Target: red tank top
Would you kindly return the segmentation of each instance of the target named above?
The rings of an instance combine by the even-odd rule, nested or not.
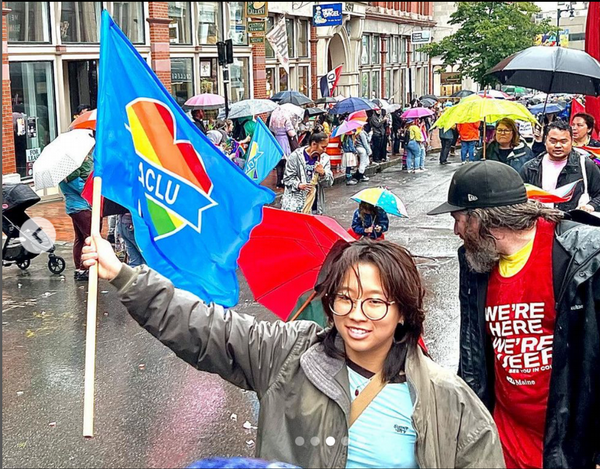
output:
[[[487,330],[491,337],[495,356],[495,388],[496,402],[494,414],[504,452],[507,467],[532,468],[542,468],[542,457],[545,421],[551,371],[555,319],[556,315],[552,271],[552,252],[554,236],[554,224],[541,219],[538,223],[532,251],[529,260],[520,272],[509,278],[503,278],[496,268],[490,276],[485,314]]]

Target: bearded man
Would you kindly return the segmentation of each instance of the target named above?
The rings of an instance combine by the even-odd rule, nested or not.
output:
[[[453,176],[448,195],[448,202],[431,211],[430,216],[449,212],[455,220],[454,231],[465,243],[459,250],[461,321],[459,374],[476,393],[493,414],[503,447],[507,467],[599,467],[600,461],[600,336],[600,229],[566,220],[564,212],[528,200],[523,181],[513,167],[494,161],[483,161],[462,167]]]

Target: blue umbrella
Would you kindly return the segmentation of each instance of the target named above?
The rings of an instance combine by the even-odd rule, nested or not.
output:
[[[389,214],[399,217],[408,218],[408,214],[405,206],[399,197],[387,189],[382,187],[374,188],[375,187],[364,189],[350,198],[359,203],[363,201],[375,206],[379,207]]]
[[[341,114],[350,113],[362,110],[372,110],[376,108],[374,104],[363,98],[357,98],[351,97],[343,100],[335,104],[329,112],[331,114]]]
[[[546,106],[545,114],[559,113],[564,110],[565,106],[555,103],[551,103]],[[542,103],[529,107],[530,112],[535,115],[536,114],[540,114],[544,112],[544,103]]]

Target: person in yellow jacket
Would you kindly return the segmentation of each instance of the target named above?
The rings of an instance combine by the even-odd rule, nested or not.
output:
[[[408,121],[409,129],[409,141],[407,147],[407,168],[408,172],[413,173],[417,171],[421,172],[425,171],[424,164],[424,150],[423,146],[424,140],[420,125],[419,119]]]

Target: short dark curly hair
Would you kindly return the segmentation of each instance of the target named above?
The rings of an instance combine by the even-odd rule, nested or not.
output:
[[[323,280],[315,288],[321,299],[325,313],[330,323],[333,324],[333,314],[329,302],[343,287],[343,283],[347,273],[352,269],[357,276],[360,290],[361,286],[356,266],[361,263],[370,263],[378,268],[384,293],[388,301],[394,301],[398,306],[405,323],[398,326],[395,336],[395,342],[384,363],[383,377],[387,382],[399,373],[403,364],[398,359],[406,346],[416,346],[423,331],[425,312],[423,307],[425,292],[419,272],[411,254],[407,249],[389,241],[376,241],[368,239],[363,239],[347,245],[336,252],[334,258],[328,260],[323,268],[327,270],[327,275],[319,275]],[[326,354],[341,358],[345,357],[344,351],[335,348],[336,327],[332,326],[322,339]]]
[[[550,123],[547,127],[547,131],[548,133],[552,130],[554,129],[562,131],[568,131],[571,137],[573,137],[573,131],[571,126],[566,122],[561,120],[557,120]]]

